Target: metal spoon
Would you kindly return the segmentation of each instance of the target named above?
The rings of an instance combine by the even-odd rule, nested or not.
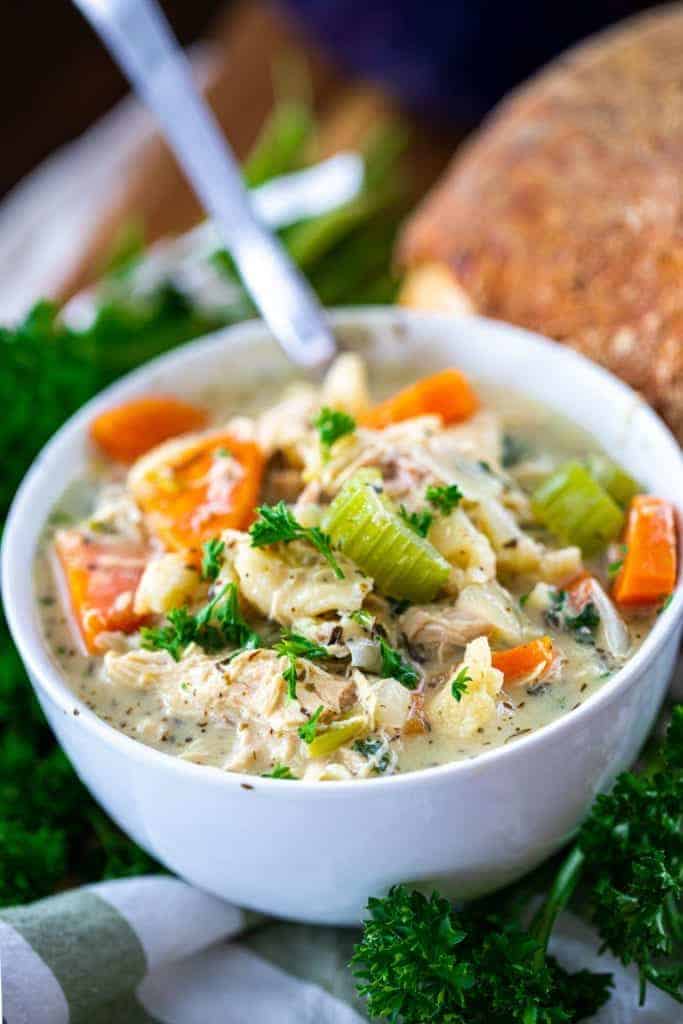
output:
[[[156,0],[73,0],[103,40],[141,98],[155,114],[176,157],[231,254],[249,294],[279,343],[294,362],[311,369],[324,366],[335,353],[336,343],[316,297],[275,237],[254,216],[249,197],[242,181],[239,166],[214,117],[194,85],[191,68]]]

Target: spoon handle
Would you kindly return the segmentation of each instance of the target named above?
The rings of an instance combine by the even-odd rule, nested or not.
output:
[[[298,364],[311,368],[323,366],[335,353],[335,341],[315,295],[279,243],[254,216],[238,164],[213,115],[195,87],[190,65],[155,0],[75,0],[126,74],[137,93],[156,116],[173,151],[230,252],[250,296],[289,357]]]

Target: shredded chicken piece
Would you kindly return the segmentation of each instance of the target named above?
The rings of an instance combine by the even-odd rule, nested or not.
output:
[[[112,533],[139,542],[145,541],[146,531],[143,516],[133,497],[122,484],[110,484],[103,487],[98,497],[96,505],[88,524],[89,529],[95,533]]]
[[[522,636],[522,628],[511,596],[495,582],[486,584],[471,584],[463,590],[454,604],[443,602],[409,608],[401,617],[400,626],[409,644],[428,650],[443,661],[454,648],[463,647],[478,636],[490,637],[510,645],[520,643]]]

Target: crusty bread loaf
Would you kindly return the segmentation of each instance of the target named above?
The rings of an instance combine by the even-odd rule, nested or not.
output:
[[[407,225],[398,256],[408,271],[403,301],[416,307],[470,303],[476,311],[534,329],[568,344],[611,369],[646,395],[683,440],[683,5],[679,4],[630,20],[568,52],[501,104],[474,138],[456,156],[448,171]],[[444,295],[444,267],[454,287],[452,301]]]

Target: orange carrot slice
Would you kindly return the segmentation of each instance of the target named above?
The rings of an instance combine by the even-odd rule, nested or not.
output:
[[[614,583],[613,594],[618,604],[633,605],[657,603],[670,594],[676,583],[677,567],[676,530],[674,508],[668,501],[648,495],[636,495],[630,505],[625,537],[626,551],[623,565]]]
[[[504,674],[506,684],[513,684],[541,678],[549,668],[554,659],[554,653],[552,641],[549,636],[543,636],[527,643],[505,650],[492,653],[492,665]]]
[[[452,368],[444,370],[417,382],[377,405],[360,419],[361,425],[377,430],[382,429],[392,424],[423,415],[439,414],[446,425],[467,419],[477,410],[479,401],[468,380],[459,370]]]
[[[245,529],[251,522],[258,497],[264,464],[263,452],[254,442],[240,440],[222,432],[213,432],[182,448],[175,458],[164,463],[163,472],[146,476],[143,489],[136,496],[152,532],[172,550],[200,550],[202,543],[228,528]]]
[[[128,402],[101,413],[91,424],[90,431],[92,439],[113,460],[130,463],[164,441],[181,434],[200,429],[206,424],[207,416],[205,411],[175,397],[162,395],[149,395]]]
[[[97,637],[104,631],[132,632],[145,620],[133,611],[134,595],[145,567],[148,551],[144,545],[114,537],[95,540],[91,536],[76,529],[60,530],[55,536],[55,547],[64,576],[74,617],[86,647],[90,653],[97,653]]]

